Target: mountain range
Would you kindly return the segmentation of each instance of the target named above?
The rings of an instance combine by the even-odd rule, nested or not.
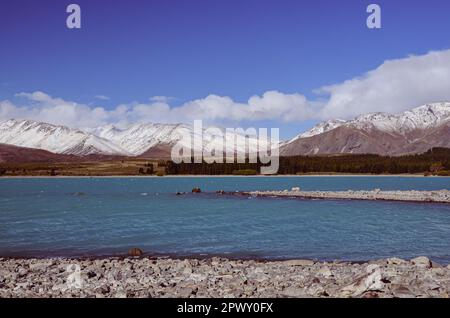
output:
[[[424,105],[399,114],[377,113],[365,114],[350,120],[332,120],[320,123],[311,129],[282,144],[280,148],[280,154],[285,156],[304,155],[335,154],[349,153],[356,154],[362,154],[367,153],[385,155],[398,155],[420,153],[424,152],[433,147],[450,147],[450,103],[444,102]]]
[[[350,120],[334,119],[320,123],[308,131],[302,133],[290,140],[280,143],[280,155],[285,156],[353,153],[357,154],[368,153],[392,156],[424,152],[433,147],[450,147],[450,102],[443,102],[424,105],[399,114],[377,113],[365,114]],[[30,120],[11,120],[0,122],[0,157],[0,162],[6,158],[18,158],[25,150],[19,151],[18,147],[46,151],[50,153],[64,155],[67,160],[71,156],[81,157],[90,156],[132,156],[169,158],[172,147],[178,142],[184,142],[186,147],[191,147],[182,137],[188,134],[195,140],[194,145],[202,151],[217,142],[213,131],[203,129],[203,136],[199,136],[191,126],[183,124],[159,124],[155,123],[135,124],[123,129],[110,125],[89,129],[77,129]],[[39,158],[53,160],[58,158],[43,152],[33,153]],[[257,146],[257,139],[250,135],[249,140],[251,148]],[[226,137],[226,141],[236,137],[237,133]]]

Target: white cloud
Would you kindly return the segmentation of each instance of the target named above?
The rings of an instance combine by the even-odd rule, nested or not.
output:
[[[450,100],[450,50],[436,51],[420,56],[411,56],[406,58],[386,61],[376,69],[368,72],[362,76],[334,85],[323,87],[318,91],[329,95],[329,100],[319,114],[320,118],[333,118],[337,117],[346,118],[352,117],[362,113],[373,112],[389,112],[394,113],[427,103]]]
[[[160,98],[152,99],[151,103],[138,103],[122,104],[113,109],[106,109],[102,107],[94,107],[53,97],[43,92],[39,92],[15,94],[25,102],[22,106],[17,106],[10,101],[0,101],[0,120],[6,120],[11,118],[26,119],[32,119],[75,127],[93,127],[111,123],[121,126],[137,122],[191,122],[196,119],[201,119],[211,122],[226,120],[238,121],[245,120],[266,120],[279,119],[288,121],[296,119],[305,119],[314,117],[314,113],[310,108],[310,104],[303,95],[295,94],[285,94],[274,91],[269,91],[260,96],[252,96],[247,103],[237,103],[230,98],[214,95],[210,95],[205,98],[187,102],[177,107],[171,107],[166,99]]]
[[[27,118],[75,127],[93,127],[111,123],[121,126],[136,122],[184,122],[191,123],[195,119],[202,119],[211,123],[219,123],[223,121],[241,121],[272,120],[290,122],[299,122],[312,119],[343,118],[353,117],[362,113],[383,111],[395,113],[429,102],[450,100],[450,50],[432,52],[421,56],[411,56],[401,59],[387,61],[377,68],[361,76],[333,85],[318,88],[318,100],[308,100],[305,96],[298,93],[288,94],[277,91],[269,91],[259,96],[252,96],[245,102],[238,102],[226,96],[210,95],[204,98],[190,101],[176,107],[169,105],[173,98],[164,96],[153,96],[148,103],[137,103],[123,104],[111,109],[86,105],[53,97],[43,92],[19,93],[19,104],[6,100],[0,102],[0,121],[12,118]]]

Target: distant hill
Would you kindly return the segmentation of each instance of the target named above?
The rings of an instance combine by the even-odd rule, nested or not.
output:
[[[53,153],[45,150],[22,147],[0,143],[0,163],[50,163],[75,162],[98,161],[104,161],[124,158],[121,156],[115,156],[98,154],[94,154],[83,156]]]
[[[45,150],[35,149],[4,144],[0,144],[0,163],[16,163],[39,162],[70,162],[80,160],[80,158],[72,155],[68,155],[56,154]]]

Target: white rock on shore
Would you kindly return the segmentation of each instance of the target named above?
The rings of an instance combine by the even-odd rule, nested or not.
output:
[[[286,190],[282,191],[261,191],[241,192],[242,195],[269,197],[295,197],[309,199],[334,199],[357,200],[380,200],[395,201],[418,202],[450,203],[450,190],[422,191],[413,190],[409,191],[382,191],[378,189],[367,191],[362,190],[358,191],[351,190],[343,191],[301,191],[294,189],[291,191]]]
[[[141,258],[81,260],[61,259],[42,260],[34,259],[0,259],[0,297],[132,297],[301,297],[438,297],[447,298],[450,292],[450,268],[441,266],[423,257],[407,261],[395,258],[362,264],[342,263],[337,262],[325,263],[303,260],[260,262],[249,260],[231,260],[216,258],[201,260],[153,259]]]

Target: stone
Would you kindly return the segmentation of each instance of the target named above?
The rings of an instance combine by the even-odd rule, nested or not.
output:
[[[29,266],[30,270],[33,271],[44,271],[48,268],[48,264],[42,263],[31,263]]]
[[[442,265],[436,262],[431,261],[431,268],[440,269],[444,268]]]
[[[97,276],[97,274],[93,271],[89,271],[87,274],[87,275],[89,279]]]
[[[314,265],[314,261],[310,260],[288,260],[283,262],[283,265],[290,266],[310,266]]]
[[[421,256],[413,259],[411,259],[411,263],[420,268],[427,268],[425,269],[431,268],[431,262],[427,257]]]
[[[307,294],[311,295],[312,296],[318,297],[319,296],[323,296],[327,295],[323,286],[322,286],[318,283],[313,283],[307,290]]]
[[[298,187],[294,187],[290,190],[293,192],[300,192],[300,188]]]
[[[397,286],[395,286],[392,290],[394,297],[401,298],[414,298],[416,297],[413,293],[408,287],[401,285]]]
[[[362,298],[379,298],[380,294],[379,292],[373,291],[367,291],[369,292],[365,292],[361,297]]]
[[[382,281],[382,277],[380,269],[376,269],[370,274],[363,276],[359,278],[353,283],[347,286],[342,289],[342,296],[347,296],[355,297],[362,294],[367,291],[375,291],[382,290],[384,284]]]
[[[23,277],[27,275],[28,274],[28,270],[24,269],[25,268],[20,268],[18,272],[18,276],[21,277]]]
[[[256,298],[293,297],[299,298],[314,297],[359,297],[363,298],[418,297],[448,297],[450,292],[450,266],[444,267],[425,258],[420,258],[409,261],[393,258],[381,260],[375,260],[363,264],[344,262],[316,262],[309,260],[298,260],[261,262],[253,260],[230,260],[222,258],[187,260],[136,258],[109,258],[101,260],[69,259],[40,260],[32,259],[0,259],[0,297],[98,297],[252,297]],[[81,270],[82,288],[73,288],[68,285],[68,274],[66,270],[69,265],[79,266]]]
[[[393,257],[394,258],[388,258],[387,260],[387,264],[390,265],[399,265],[406,264],[407,262],[407,261],[402,259]]]
[[[137,248],[133,248],[128,251],[128,255],[134,257],[139,257],[143,255],[143,251],[141,249]]]
[[[317,274],[322,276],[326,278],[327,278],[332,276],[332,273],[330,269],[328,269],[330,268],[326,266],[321,268],[317,271]]]
[[[369,273],[371,273],[380,268],[381,267],[377,264],[369,264],[366,268],[366,272]]]
[[[307,296],[306,291],[306,290],[302,288],[293,287],[289,287],[287,288],[281,292],[281,295],[285,297],[298,298],[302,298],[306,296]]]

